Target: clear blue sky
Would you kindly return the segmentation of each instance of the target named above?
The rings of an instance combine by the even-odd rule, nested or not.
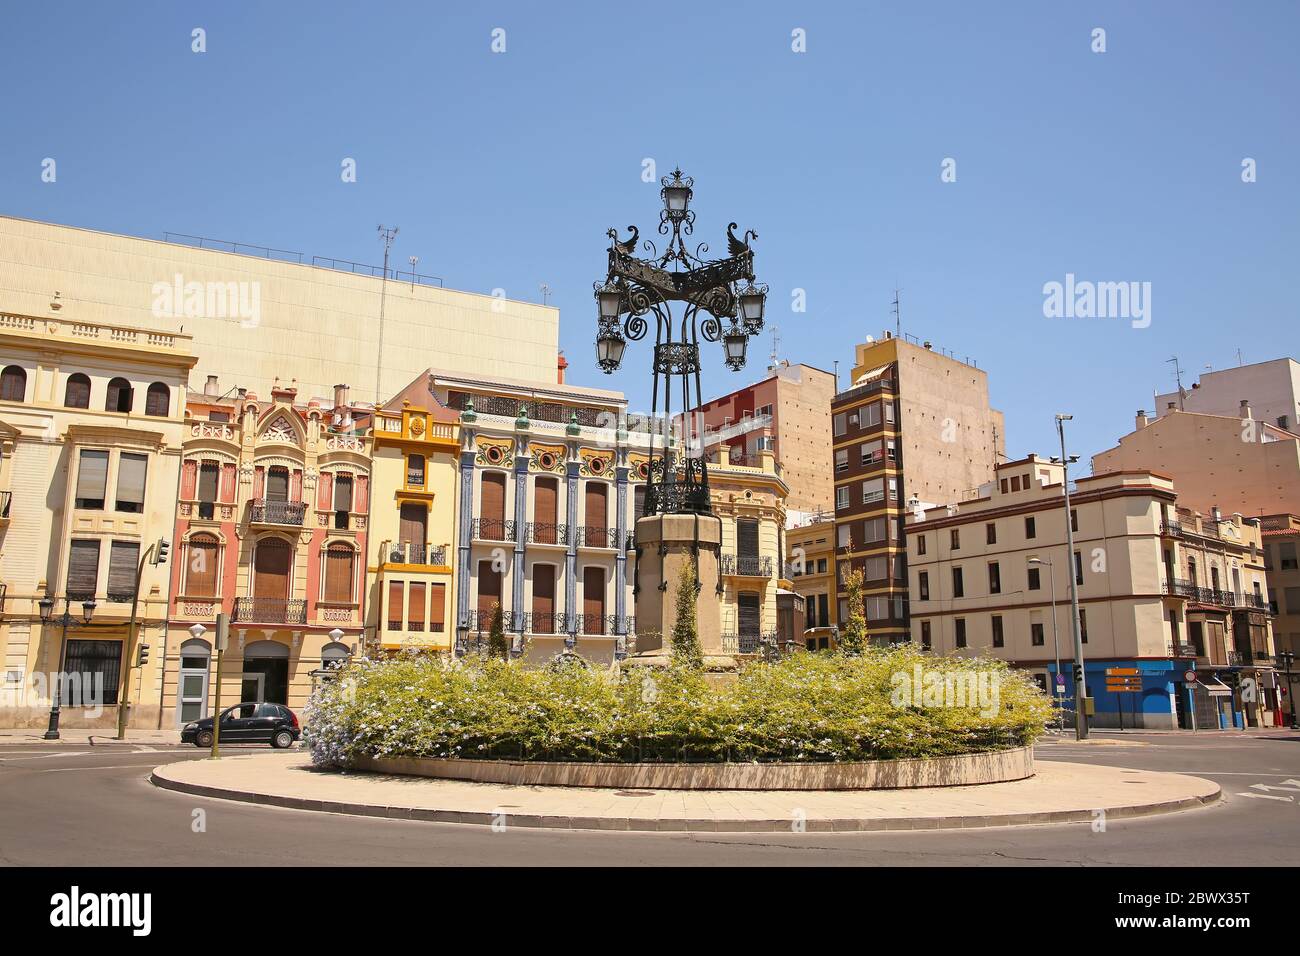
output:
[[[497,3],[470,4],[23,2],[0,13],[0,212],[159,239],[168,230],[377,263],[376,224],[400,225],[394,256],[461,288],[539,300],[539,283],[550,285],[574,382],[623,388],[636,408],[649,406],[646,343],[609,379],[594,370],[592,281],[603,276],[607,227],[657,224],[658,187],[641,182],[642,159],[654,158],[662,175],[678,163],[696,179],[697,237],[721,254],[727,221],[758,229],[757,262],[787,359],[848,370],[854,343],[889,326],[894,283],[903,287],[903,329],[975,359],[990,373],[994,404],[1006,411],[1009,453],[1053,450],[1052,412],[1073,411],[1073,452],[1092,454],[1131,428],[1133,412],[1172,385],[1171,354],[1190,371],[1300,353],[1295,279],[1300,240],[1300,59],[1297,3],[698,3],[682,5]],[[1152,325],[1143,330],[1117,319],[1044,319],[1042,286],[1070,272],[1085,280],[1152,282]],[[765,337],[749,370],[732,374],[710,353],[704,390],[719,394],[757,375],[771,346]],[[42,158],[58,159],[58,183],[40,182]],[[340,182],[342,158],[357,159],[358,183]],[[207,29],[207,53],[190,52],[192,28]],[[1241,183],[1242,158],[1258,161],[1258,182]],[[806,289],[807,313],[790,312],[792,289]],[[957,182],[939,181],[943,158],[957,160]],[[791,52],[792,29],[807,30],[807,53]],[[494,27],[506,29],[506,54],[489,50]],[[1090,50],[1092,28],[1105,28],[1107,53]]]

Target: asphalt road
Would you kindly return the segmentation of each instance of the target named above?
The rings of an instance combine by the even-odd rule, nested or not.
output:
[[[955,865],[1204,866],[1291,865],[1300,842],[1300,782],[1300,744],[1300,734],[1105,735],[1111,746],[1042,742],[1038,757],[1188,773],[1218,781],[1227,797],[1220,806],[1145,819],[1109,822],[1102,833],[1085,824],[960,831],[850,834],[631,834],[515,828],[496,833],[485,827],[362,818],[255,806],[163,791],[146,782],[149,771],[159,764],[202,757],[193,747],[74,743],[27,745],[0,744],[0,866],[201,865],[205,866],[448,865]]]

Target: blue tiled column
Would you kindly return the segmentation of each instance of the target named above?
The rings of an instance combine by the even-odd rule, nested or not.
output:
[[[517,453],[515,458],[514,505],[515,527],[512,586],[511,631],[521,632],[523,625],[524,587],[524,544],[526,531],[527,487],[529,456],[525,453]]]
[[[566,629],[572,640],[576,635],[577,618],[578,613],[576,587],[576,551],[578,492],[580,462],[571,460],[566,464],[567,538],[565,588],[566,614]]]
[[[475,452],[471,450],[461,451],[460,470],[459,532],[456,587],[457,591],[457,627],[467,627],[470,606],[470,556],[472,535],[473,483]]]
[[[616,467],[616,514],[617,544],[615,571],[615,635],[627,634],[626,621],[626,598],[625,593],[626,571],[627,501],[628,487],[628,467],[624,464]]]

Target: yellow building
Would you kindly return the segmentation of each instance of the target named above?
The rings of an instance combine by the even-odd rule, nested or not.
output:
[[[801,516],[799,522],[786,529],[786,546],[793,590],[803,598],[805,603],[805,618],[803,624],[803,639],[807,650],[833,650],[836,627],[834,524],[833,515],[816,513]]]
[[[371,517],[372,563],[367,567],[370,594],[367,632],[372,646],[386,651],[413,648],[450,652],[455,640],[454,595],[452,572],[456,542],[456,494],[460,445],[458,415],[431,396],[427,378],[423,375],[383,406],[377,416],[374,433],[372,510]]]
[[[3,446],[0,569],[4,599],[0,638],[5,657],[0,692],[0,726],[44,727],[60,672],[73,675],[60,716],[62,727],[113,727],[117,722],[121,679],[125,672],[135,725],[155,722],[161,705],[160,661],[165,638],[169,568],[148,561],[160,539],[171,539],[177,495],[187,377],[195,362],[189,335],[99,323],[51,293],[41,309],[26,314],[0,313],[0,442]],[[150,645],[149,661],[141,669],[126,645],[135,597],[138,642]]]

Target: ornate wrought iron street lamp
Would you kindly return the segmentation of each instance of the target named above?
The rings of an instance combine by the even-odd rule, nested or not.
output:
[[[694,181],[677,170],[662,179],[659,233],[668,237],[662,256],[651,239],[643,241],[650,258],[635,257],[640,229],[629,225],[630,237],[620,242],[617,230],[611,228],[607,278],[594,286],[598,309],[597,364],[607,375],[620,367],[628,341],[640,341],[649,331],[648,315],[654,315],[656,335],[653,357],[653,417],[665,424],[665,433],[651,432],[651,468],[645,499],[645,514],[711,514],[705,456],[675,450],[670,439],[675,396],[679,397],[681,414],[701,405],[699,339],[722,343],[724,363],[734,371],[745,365],[748,338],[761,331],[767,287],[754,284],[752,241],[758,234],[751,229],[738,238],[734,221],[727,226],[728,256],[723,259],[705,260],[709,247],[702,243],[689,252],[683,239],[692,233],[696,214],[690,208]],[[679,317],[673,314],[673,302],[682,303]]]
[[[59,670],[55,677],[55,686],[52,691],[52,696],[48,727],[42,739],[51,740],[60,740],[59,722],[64,687],[68,682],[66,672],[67,646],[67,634],[69,627],[79,626],[76,618],[71,612],[72,598],[68,596],[63,597],[65,611],[57,619],[52,615],[57,602],[48,593],[37,602],[42,625],[47,625],[53,622],[61,625],[60,656]],[[82,599],[81,624],[90,625],[97,603],[92,596]],[[124,662],[123,666],[127,666],[130,662]]]

